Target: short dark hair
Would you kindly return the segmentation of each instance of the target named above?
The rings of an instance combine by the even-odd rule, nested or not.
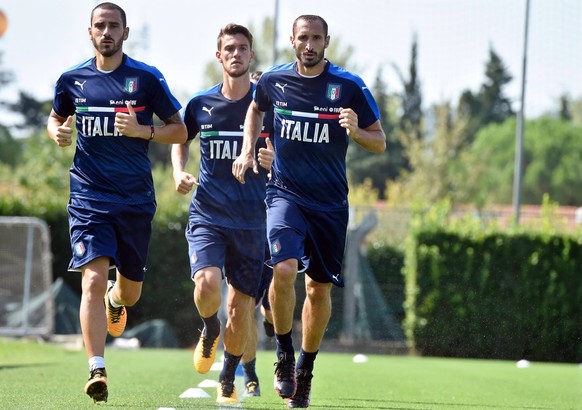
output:
[[[92,10],[91,15],[91,19],[90,24],[92,27],[92,22],[94,13],[97,9],[114,10],[115,10],[119,11],[121,16],[123,28],[127,28],[127,23],[126,14],[124,10],[119,6],[116,4],[109,2],[105,2],[98,5]]]
[[[249,29],[244,26],[234,23],[229,23],[221,29],[217,38],[217,49],[220,50],[221,48],[222,38],[226,35],[230,35],[232,36],[238,34],[242,34],[248,39],[251,50],[253,49],[253,37]]]
[[[316,15],[302,15],[298,17],[294,20],[293,27],[293,35],[295,34],[295,30],[298,22],[300,20],[304,20],[310,22],[318,21],[322,23],[324,31],[324,36],[327,37],[328,33],[328,25],[326,21],[320,16]]]
[[[250,78],[251,76],[251,81],[256,83],[259,79],[262,74],[262,71],[255,71],[251,73]]]

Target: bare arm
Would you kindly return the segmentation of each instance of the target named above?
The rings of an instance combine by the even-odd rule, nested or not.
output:
[[[71,145],[72,143],[73,130],[70,126],[72,122],[73,116],[66,117],[62,117],[57,114],[52,109],[47,122],[47,131],[49,136],[55,143],[61,147],[66,147]]]
[[[187,142],[187,129],[178,111],[175,114],[168,118],[162,121],[166,124],[163,126],[154,126],[154,137],[153,141],[160,143],[171,144],[182,144]],[[147,138],[150,138],[150,130],[148,126]]]
[[[254,148],[259,137],[262,126],[264,116],[264,112],[260,111],[254,101],[252,101],[247,111],[244,124],[243,146],[241,150],[241,155],[233,162],[232,169],[232,173],[239,182],[245,184],[244,175],[247,169],[252,168],[254,173],[258,173],[258,168],[257,161],[254,157]]]
[[[200,184],[192,174],[185,172],[186,165],[189,157],[189,149],[191,141],[186,141],[185,143],[179,144],[173,144],[171,150],[171,159],[173,170],[173,176],[175,183],[175,187],[176,191],[184,195],[190,192],[195,184],[197,186]]]
[[[187,138],[187,132],[186,127],[181,118],[179,112],[177,112],[169,118],[163,119],[165,126],[154,126],[154,136],[153,141],[160,143],[171,144],[180,144],[186,142]],[[127,103],[128,113],[117,112],[115,118],[115,126],[117,130],[125,136],[135,138],[140,138],[150,140],[152,132],[150,125],[143,125],[138,123],[136,115],[132,105]]]
[[[342,108],[340,112],[340,125],[345,128],[348,136],[368,151],[374,153],[379,154],[384,152],[386,148],[386,137],[380,122],[379,120],[368,127],[364,129],[358,127],[358,118],[356,113],[351,109],[346,109]]]

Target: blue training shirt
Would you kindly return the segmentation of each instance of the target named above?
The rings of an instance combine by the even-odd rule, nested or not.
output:
[[[274,110],[274,127],[272,140],[276,154],[272,169],[272,178],[268,185],[267,195],[278,193],[306,207],[323,210],[340,209],[348,206],[347,196],[348,188],[345,159],[349,141],[346,130],[339,125],[339,108],[351,108],[358,114],[359,128],[367,128],[380,118],[378,107],[370,91],[361,78],[327,61],[324,71],[316,77],[303,77],[297,71],[295,62],[272,67],[263,73],[258,82],[255,97],[258,108],[262,111]]]
[[[125,137],[114,128],[115,112],[127,112],[126,102],[130,101],[136,113],[139,125],[153,124],[153,114],[164,120],[179,112],[181,106],[171,93],[163,76],[156,68],[133,59],[124,54],[122,64],[112,72],[102,72],[97,69],[94,57],[64,72],[56,83],[53,105],[55,113],[63,117],[76,114],[77,139],[74,159],[70,169],[70,190],[72,198],[76,198],[127,204],[138,204],[156,201],[150,163],[148,156],[149,140]]]
[[[229,100],[221,93],[222,83],[193,95],[184,111],[184,121],[187,128],[189,141],[199,135],[201,156],[199,180],[200,184],[193,195],[190,208],[190,221],[238,229],[264,229],[266,216],[265,200],[267,176],[267,171],[259,166],[259,174],[254,174],[251,168],[245,175],[246,184],[240,184],[232,173],[232,163],[241,154],[244,119],[253,95],[255,85],[251,84],[249,91],[242,99],[235,101]],[[255,158],[259,148],[266,146],[265,137],[270,136],[270,128],[264,128],[261,137],[256,145]],[[272,116],[266,114],[264,124],[272,125]]]

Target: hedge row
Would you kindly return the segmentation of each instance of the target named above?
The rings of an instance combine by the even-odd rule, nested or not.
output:
[[[582,246],[578,240],[564,236],[551,236],[532,233],[467,236],[442,230],[427,229],[416,232],[407,256],[405,272],[407,284],[406,323],[409,342],[416,350],[424,355],[567,362],[582,362]]]

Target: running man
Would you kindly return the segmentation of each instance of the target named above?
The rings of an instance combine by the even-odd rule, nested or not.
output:
[[[190,207],[189,218],[185,233],[189,246],[189,257],[194,288],[193,299],[204,326],[194,352],[193,360],[195,369],[200,373],[207,373],[213,364],[222,328],[217,314],[221,305],[221,286],[224,275],[228,284],[227,309],[227,321],[224,331],[224,361],[217,388],[217,403],[238,403],[235,385],[235,372],[243,354],[251,328],[251,317],[265,259],[266,218],[265,199],[267,176],[273,157],[272,149],[267,149],[267,138],[261,138],[258,149],[252,153],[259,163],[248,176],[248,184],[242,187],[231,174],[233,160],[239,155],[242,144],[245,113],[251,101],[255,86],[250,81],[249,65],[254,56],[252,35],[246,27],[230,23],[220,30],[217,40],[216,57],[223,69],[223,82],[194,95],[185,108],[184,119],[188,132],[188,142],[172,146],[173,175],[177,192],[186,195],[196,186]],[[191,142],[198,134],[200,139],[201,160],[199,179],[185,171]],[[262,135],[266,137],[271,133],[266,129]]]
[[[243,397],[256,397],[261,395],[259,380],[256,371],[256,353],[258,345],[258,336],[257,319],[256,314],[252,314],[251,318],[252,322],[251,327],[251,331],[241,361],[244,377],[245,391]],[[273,274],[271,267],[265,264],[263,270],[258,293],[255,299],[255,308],[259,309],[263,319],[262,321],[265,335],[270,338],[274,337],[274,332],[273,321],[268,298],[268,291]],[[261,71],[255,71],[250,74],[250,79],[252,83],[256,84],[262,73]],[[265,122],[269,121],[272,125],[272,112],[265,117]],[[269,255],[268,244],[265,237],[265,255]]]
[[[369,89],[358,76],[335,65],[323,57],[329,44],[328,25],[321,16],[303,15],[295,19],[290,39],[297,61],[273,67],[264,72],[258,82],[256,92],[245,119],[243,150],[233,165],[233,174],[241,183],[246,184],[246,169],[256,167],[254,147],[259,136],[265,111],[274,110],[273,142],[275,157],[267,190],[267,231],[274,274],[269,293],[277,342],[277,361],[275,371],[275,389],[287,402],[288,408],[305,408],[309,406],[314,364],[331,314],[331,285],[344,286],[341,274],[348,219],[348,189],[345,158],[350,139],[372,153],[384,153],[386,146],[386,138],[380,122],[379,109]],[[293,313],[296,301],[294,285],[299,271],[305,272],[306,297],[302,312],[302,341],[297,363],[292,340]]]
[[[95,49],[96,56],[64,72],[56,83],[53,105],[47,124],[48,134],[55,143],[64,148],[73,144],[72,120],[75,115],[77,132],[75,156],[70,169],[70,197],[68,208],[72,254],[69,269],[82,272],[82,291],[80,309],[80,320],[90,373],[84,392],[95,401],[108,401],[108,391],[104,355],[107,331],[115,338],[123,333],[127,319],[125,306],[132,306],[139,300],[145,275],[152,220],[156,209],[155,195],[148,150],[150,142],[171,144],[186,141],[186,130],[179,113],[181,106],[171,93],[163,76],[156,68],[135,60],[123,53],[122,47],[129,34],[124,10],[114,3],[101,3],[92,10],[88,33]],[[153,114],[164,120],[165,126],[153,126]],[[107,282],[110,268],[116,268],[116,280]]]

